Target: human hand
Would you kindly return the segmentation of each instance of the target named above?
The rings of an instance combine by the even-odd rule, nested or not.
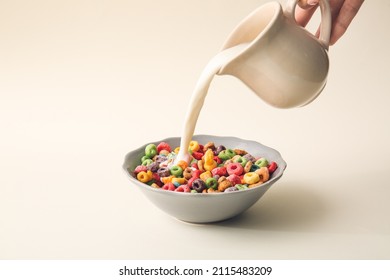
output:
[[[335,44],[339,38],[343,36],[353,19],[355,17],[364,1],[365,0],[329,0],[330,7],[332,16],[332,27],[330,41],[330,45]],[[319,0],[299,0],[295,15],[297,23],[302,26],[306,26],[309,21],[316,10],[318,6]],[[319,32],[317,31],[317,37]]]

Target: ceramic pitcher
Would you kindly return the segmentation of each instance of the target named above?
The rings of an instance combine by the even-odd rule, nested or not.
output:
[[[295,16],[295,10],[298,0],[288,0],[283,10],[280,2],[269,2],[259,7],[245,18],[230,34],[223,46],[223,50],[241,44],[247,43],[247,47],[224,65],[217,74],[222,75],[233,75],[243,82],[268,104],[280,108],[289,108],[303,106],[314,100],[322,91],[326,83],[329,67],[328,51],[331,28],[331,13],[328,0],[320,0],[321,17],[320,34],[318,38],[296,23]]]

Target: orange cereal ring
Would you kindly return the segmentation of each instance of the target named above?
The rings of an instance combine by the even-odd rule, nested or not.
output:
[[[188,163],[186,161],[182,160],[181,160],[177,163],[175,164],[179,166],[183,169],[184,170],[188,167]]]
[[[190,167],[188,167],[183,170],[183,174],[184,178],[188,179],[187,180],[191,178],[193,173],[193,169]]]
[[[269,180],[269,172],[267,167],[262,167],[258,169],[254,172],[258,174],[261,182],[265,182]]]
[[[172,180],[174,177],[175,176],[171,175],[167,177],[161,177],[160,180],[165,184],[172,182]]]
[[[218,185],[218,190],[221,192],[223,192],[228,188],[232,186],[231,182],[228,180],[225,180],[221,181]]]

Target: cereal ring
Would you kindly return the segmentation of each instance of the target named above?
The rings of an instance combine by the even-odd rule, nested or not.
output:
[[[157,172],[157,171],[159,168],[159,163],[155,161],[153,162],[147,166],[148,169],[153,172]]]
[[[246,173],[250,172],[251,168],[253,164],[251,161],[247,161],[247,162],[244,167],[244,172]]]
[[[203,157],[204,159],[204,164],[203,166],[205,170],[210,171],[214,169],[217,165],[217,163],[218,162],[214,161],[214,155],[211,149],[210,149],[208,150],[207,150]]]
[[[205,152],[209,149],[211,149],[213,152],[216,148],[213,142],[209,142],[205,144],[203,148],[203,152]]]
[[[276,162],[271,162],[268,167],[267,167],[270,174],[271,174],[276,170],[278,166]]]
[[[234,149],[234,151],[236,154],[237,155],[243,156],[244,155],[248,153],[244,150],[240,149]]]
[[[195,152],[199,151],[200,147],[198,142],[194,140],[192,140],[191,142],[190,140],[189,149],[190,150],[193,152]]]
[[[239,155],[237,155],[232,158],[233,162],[235,162],[240,163],[244,168],[245,166],[248,161],[247,159]]]
[[[210,171],[206,171],[200,174],[200,179],[202,179],[205,183],[207,179],[212,177],[212,175]]]
[[[253,164],[256,160],[255,157],[253,157],[250,153],[249,155],[248,153],[243,156],[243,157],[249,161],[251,161]]]
[[[234,186],[239,190],[243,190],[248,189],[248,186],[245,184],[238,184]]]
[[[254,184],[260,181],[260,178],[258,174],[254,172],[248,172],[250,173],[246,173],[243,178],[244,183],[249,184]]]
[[[231,163],[229,164],[228,164],[226,168],[229,175],[234,174],[239,176],[240,175],[243,173],[244,169],[241,164],[237,163]]]
[[[185,185],[181,185],[179,186],[175,189],[175,192],[184,192],[189,192],[190,190],[190,188]],[[188,191],[186,191],[185,191],[185,190],[184,186],[188,187],[187,188],[186,190],[188,189]]]
[[[227,149],[222,151],[218,154],[218,157],[222,159],[222,160],[226,160],[230,159],[235,156],[235,152],[231,149]]]
[[[257,174],[258,174],[261,182],[265,182],[269,180],[269,172],[267,167],[262,167],[258,169],[254,172]]]
[[[176,163],[176,165],[181,167],[182,169],[183,170],[188,167],[188,163],[186,161],[182,160],[180,160],[180,161]]]
[[[224,190],[226,191],[223,192],[232,192],[240,190],[234,186],[233,186],[231,187],[230,187]]]
[[[228,188],[232,186],[231,182],[228,180],[226,179],[222,181],[218,184],[218,190],[221,192],[223,192]]]
[[[176,186],[177,184],[177,186],[185,184],[187,181],[185,178],[180,178],[174,177],[171,182]]]
[[[172,166],[170,169],[170,173],[175,176],[178,177],[182,176],[183,170],[180,166],[176,165]]]
[[[145,183],[151,180],[152,180],[152,173],[149,169],[148,171],[142,171],[137,174],[137,179],[142,182]]]
[[[218,189],[208,188],[207,191],[207,193],[219,193],[220,191]]]
[[[173,183],[169,183],[165,184],[162,188],[162,189],[170,191],[175,191],[176,188]]]
[[[248,188],[253,188],[261,185],[265,182],[260,181],[254,184],[248,185]]]
[[[268,160],[265,158],[261,158],[259,159],[255,162],[255,166],[256,165],[260,167],[267,167],[268,165]]]
[[[160,181],[165,184],[170,183],[173,181],[171,180],[175,177],[172,175],[166,177],[162,177],[161,176]]]
[[[142,165],[147,166],[153,163],[153,160],[148,158],[142,161]]]
[[[218,181],[215,178],[211,177],[206,180],[206,184],[207,188],[210,188],[217,189],[218,185]]]
[[[154,183],[153,184],[152,182],[151,187],[156,188],[160,188],[160,186],[158,184]]]
[[[227,177],[227,181],[228,180],[231,182],[232,186],[236,186],[234,185],[242,183],[241,182],[241,178],[238,176],[234,174],[230,175]]]
[[[220,146],[217,146],[214,152],[215,155],[219,155],[220,152],[224,150],[226,150],[226,148],[222,145],[218,145]]]
[[[161,168],[157,170],[157,175],[158,173],[159,177],[166,177],[170,176],[170,170],[166,167],[162,167],[164,168]]]
[[[145,156],[147,156],[149,158],[153,158],[157,153],[157,148],[155,144],[150,144],[145,147]]]
[[[165,142],[160,142],[157,146],[157,152],[159,155],[162,150],[167,150],[165,151],[171,152],[171,148],[169,144]]]
[[[204,164],[203,160],[198,160],[197,164],[198,168],[201,172],[204,172],[205,171],[204,167],[203,163]]]
[[[147,167],[143,165],[140,165],[136,167],[134,171],[135,174],[137,174],[142,171],[146,171],[145,172],[149,169]]]
[[[190,167],[188,167],[183,170],[183,174],[184,178],[188,179],[187,180],[191,178],[193,173],[193,169]]]
[[[223,176],[227,175],[227,171],[226,167],[217,167],[215,168],[211,171],[214,177],[216,175]]]
[[[192,188],[198,192],[199,193],[201,193],[205,188],[206,190],[206,185],[204,181],[200,179],[195,179],[192,183]]]

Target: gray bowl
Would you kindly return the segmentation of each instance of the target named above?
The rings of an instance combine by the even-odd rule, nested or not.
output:
[[[276,181],[280,179],[287,165],[278,151],[254,141],[240,139],[235,137],[223,137],[208,135],[195,135],[192,139],[197,141],[202,144],[212,141],[217,145],[223,145],[228,148],[241,149],[245,150],[255,156],[261,156],[266,158],[270,161],[274,161],[279,165],[269,181],[257,187],[234,192],[222,193],[209,193],[211,194],[174,192],[151,187],[139,181],[133,176],[131,171],[139,164],[146,145],[152,143],[157,144],[163,141],[168,143],[173,147],[178,147],[180,144],[180,137],[176,137],[150,142],[139,148],[128,153],[125,158],[123,168],[132,183],[155,205],[163,211],[176,218],[183,221],[195,223],[206,223],[222,221],[233,217],[245,211],[260,199],[264,194]]]

